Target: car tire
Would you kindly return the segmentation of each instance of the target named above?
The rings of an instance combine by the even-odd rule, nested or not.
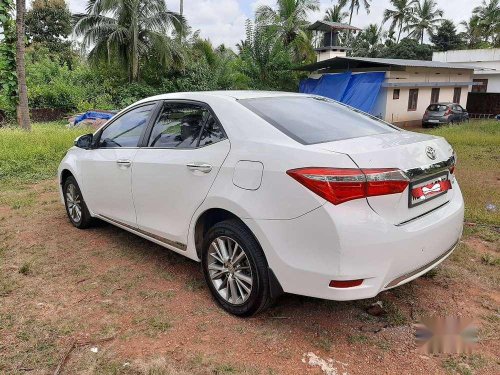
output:
[[[73,176],[69,176],[63,183],[63,193],[66,211],[66,212],[71,223],[78,229],[85,229],[91,226],[93,219],[88,209],[78,184]]]
[[[270,293],[268,264],[262,249],[250,230],[238,220],[227,220],[216,224],[208,231],[203,241],[202,256],[202,266],[205,279],[214,298],[223,309],[236,316],[245,317],[259,313],[269,306],[272,301]]]

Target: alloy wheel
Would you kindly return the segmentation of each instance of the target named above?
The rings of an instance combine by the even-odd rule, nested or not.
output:
[[[80,196],[74,184],[68,184],[66,192],[66,202],[68,211],[70,216],[72,220],[76,223],[80,222],[82,215],[82,209]]]
[[[249,260],[243,248],[234,240],[228,237],[220,236],[215,239],[211,244],[208,250],[208,268],[210,280],[218,293],[223,299],[229,303],[236,305],[241,305],[248,299],[252,291],[253,281],[252,272]]]

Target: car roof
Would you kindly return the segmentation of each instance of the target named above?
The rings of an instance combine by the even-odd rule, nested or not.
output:
[[[296,96],[312,96],[310,95],[290,92],[270,91],[248,90],[228,90],[222,91],[209,91],[187,92],[178,92],[158,95],[141,100],[141,102],[153,100],[172,99],[192,99],[221,98],[238,100],[245,99],[249,99],[271,97]]]

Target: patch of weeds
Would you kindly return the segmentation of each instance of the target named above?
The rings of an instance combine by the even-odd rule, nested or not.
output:
[[[0,297],[5,297],[11,294],[15,288],[15,281],[5,278],[4,279],[0,279]]]
[[[156,316],[148,320],[148,325],[155,331],[159,333],[163,333],[170,329],[172,327],[172,323],[168,317],[164,315],[159,315],[161,316]]]
[[[392,326],[400,326],[405,325],[409,322],[406,316],[403,312],[396,304],[391,301],[384,301],[384,308],[387,314],[386,315],[386,319],[388,323]]]
[[[500,257],[497,257],[493,255],[486,253],[487,254],[483,254],[481,258],[482,263],[488,266],[496,266],[500,265]]]
[[[186,284],[186,286],[189,291],[196,291],[204,289],[205,285],[205,281],[201,279],[190,279]]]
[[[32,272],[33,272],[31,263],[24,263],[20,268],[18,272],[23,275],[26,276],[28,276],[32,274]]]
[[[358,320],[364,323],[371,323],[378,322],[379,320],[378,318],[369,314],[364,311],[359,311],[359,312],[356,316]]]
[[[325,351],[329,352],[332,348],[333,344],[333,340],[330,333],[327,331],[322,331],[318,333],[318,337],[316,341],[315,340],[315,345],[319,348],[324,350]]]
[[[356,334],[352,335],[349,335],[348,338],[348,342],[351,344],[365,344],[369,342],[369,338],[365,335],[361,334]]]
[[[432,279],[436,277],[438,275],[438,271],[439,267],[435,267],[424,274],[421,276],[424,278]]]
[[[160,275],[162,279],[166,280],[167,281],[172,281],[174,280],[174,276],[171,272],[163,270],[162,270]]]
[[[450,357],[443,360],[442,365],[445,370],[450,373],[457,373],[461,375],[473,375],[474,371],[482,368],[487,365],[487,360],[479,354],[476,354],[468,356],[463,355],[458,357]]]
[[[238,371],[238,369],[234,366],[230,364],[219,364],[221,365],[217,365],[214,369],[214,373],[218,375],[231,374],[237,373]]]
[[[375,346],[380,349],[384,351],[388,351],[391,350],[391,346],[390,342],[385,339],[380,339],[375,342]]]

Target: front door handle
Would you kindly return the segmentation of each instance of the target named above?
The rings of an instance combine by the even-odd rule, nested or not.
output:
[[[132,162],[131,160],[125,159],[120,159],[115,162],[117,163],[119,167],[122,167],[127,168],[131,166]]]
[[[209,164],[203,163],[189,163],[188,165],[187,163],[187,168],[193,171],[201,171],[199,172],[207,173],[211,172],[212,168],[213,167]]]

